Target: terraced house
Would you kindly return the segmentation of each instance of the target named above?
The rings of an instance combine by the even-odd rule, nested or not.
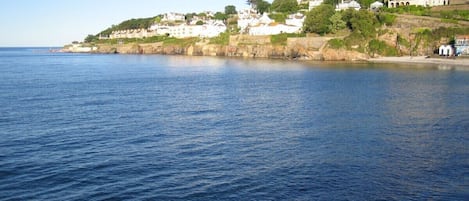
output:
[[[388,6],[389,8],[393,8],[401,6],[407,6],[412,5],[428,7],[438,6],[449,5],[450,1],[451,0],[389,0],[388,2]]]

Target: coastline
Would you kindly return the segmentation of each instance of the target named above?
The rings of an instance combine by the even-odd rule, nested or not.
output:
[[[407,56],[403,57],[387,57],[371,58],[367,60],[368,62],[375,63],[394,63],[421,64],[426,64],[435,65],[440,69],[447,69],[449,70],[457,67],[461,67],[465,69],[469,70],[469,58],[461,58],[457,57],[457,58],[453,57],[449,58],[429,58],[425,56],[416,56],[412,57],[410,56]]]
[[[178,45],[165,45],[162,43],[154,43],[140,44],[136,43],[121,45],[100,45],[87,47],[77,46],[66,46],[59,51],[65,53],[85,53],[108,54],[148,54],[171,55],[202,56],[217,56],[251,58],[278,59],[306,61],[349,62],[354,62],[359,61],[373,63],[400,64],[411,64],[426,68],[436,68],[442,70],[469,70],[469,57],[439,57],[417,56],[387,57],[369,58],[369,56],[358,52],[325,48],[325,44],[323,40],[318,46],[316,51],[307,51],[306,48],[299,48],[298,44],[292,45],[243,45],[221,45],[201,44],[191,45],[187,47]]]

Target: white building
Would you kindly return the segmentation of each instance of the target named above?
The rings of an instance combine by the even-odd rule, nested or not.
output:
[[[287,17],[285,24],[288,25],[300,27],[302,27],[304,23],[305,18],[304,14],[300,13],[295,13],[297,14],[292,14]]]
[[[154,31],[146,29],[131,29],[127,30],[120,30],[114,31],[110,34],[109,38],[111,39],[126,38],[143,38],[155,36],[156,34]]]
[[[158,35],[168,35],[172,37],[180,38],[197,37],[201,37],[201,38],[205,37],[209,38],[218,36],[221,33],[225,32],[227,28],[223,22],[215,20],[208,21],[203,25],[192,25],[182,24],[174,26],[160,25],[153,25],[150,29],[154,31]]]
[[[184,21],[185,21],[185,15],[180,13],[169,12],[171,13],[167,13],[163,14],[163,17],[161,21],[166,22]]]
[[[469,55],[469,35],[456,35],[455,37],[455,41],[456,55]]]
[[[323,0],[310,0],[309,3],[309,10],[311,10],[316,7],[322,4],[323,2]]]
[[[346,2],[345,2],[342,0],[342,2],[336,5],[336,9],[334,10],[338,11],[342,10],[346,10],[350,8],[357,10],[357,11],[361,9],[361,7],[359,3],[357,1],[353,0]]]
[[[259,20],[260,16],[258,15],[256,10],[250,9],[243,9],[245,10],[240,10],[238,13],[238,26],[240,29],[241,33],[245,32],[246,31],[248,27],[257,25],[261,22]]]
[[[305,17],[304,15],[300,13],[289,15],[287,19],[285,24],[280,24],[269,18],[267,13],[265,13],[261,16],[251,13],[247,14],[242,12],[238,19],[238,26],[241,30],[241,32],[247,33],[250,35],[274,35],[284,33],[298,33],[301,31]]]
[[[87,53],[92,52],[97,50],[98,48],[94,46],[93,47],[85,46],[81,45],[83,44],[73,44],[70,46],[63,50],[67,52],[80,53]]]
[[[297,33],[301,31],[301,27],[289,25],[279,24],[274,23],[270,24],[264,24],[252,27],[249,28],[249,35],[275,35],[283,33]]]
[[[384,5],[383,3],[379,1],[375,1],[374,3],[370,4],[370,9],[374,11],[376,11],[380,8],[384,6]]]
[[[389,8],[393,8],[401,6],[407,6],[412,5],[428,7],[436,6],[449,5],[449,1],[451,0],[389,0],[388,2],[388,6]]]
[[[442,56],[452,56],[453,54],[453,47],[452,49],[451,45],[441,45],[439,48],[439,55]]]

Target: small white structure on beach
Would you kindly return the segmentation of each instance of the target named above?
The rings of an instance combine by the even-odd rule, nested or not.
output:
[[[451,45],[441,45],[439,48],[439,55],[442,56],[452,56],[453,54],[453,49]]]

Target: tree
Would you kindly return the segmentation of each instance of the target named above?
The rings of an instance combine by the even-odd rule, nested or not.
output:
[[[233,5],[227,5],[229,6],[225,6],[225,14],[228,15],[237,14],[236,7]]]
[[[271,7],[272,11],[280,12],[285,13],[294,13],[298,11],[298,4],[297,0],[274,0],[272,3]]]
[[[360,34],[366,38],[372,38],[374,37],[376,33],[376,29],[379,25],[379,23],[376,17],[373,13],[366,10],[361,10],[359,11],[352,11],[351,14],[351,18],[350,16],[348,25],[349,24],[352,31]]]
[[[196,25],[203,25],[204,23],[204,22],[200,20],[196,22]]]
[[[346,26],[346,22],[342,20],[342,16],[340,12],[335,12],[330,18],[330,22],[329,29],[331,33],[337,33],[337,31],[344,29]]]
[[[317,33],[322,35],[331,32],[330,27],[332,23],[331,24],[330,18],[334,15],[335,11],[333,6],[329,4],[322,4],[314,8],[309,12],[308,11],[304,24],[304,28],[303,26],[304,31],[308,33]]]
[[[85,43],[90,43],[98,39],[98,37],[94,35],[89,34],[84,40]]]
[[[365,7],[363,8],[369,8],[370,6],[375,0],[360,0],[356,1],[363,7],[361,8]]]
[[[227,19],[228,19],[228,15],[224,13],[220,12],[218,12],[214,14],[214,19],[218,20],[222,20],[223,21]]]
[[[269,11],[269,10],[271,6],[272,5],[268,2],[264,0],[258,0],[257,5],[257,11],[261,14],[263,14],[265,12]]]
[[[197,15],[196,13],[188,13],[186,14],[185,15],[185,20],[190,22],[193,18],[194,16],[198,16]]]
[[[158,16],[154,18],[154,22],[158,24],[161,22],[162,18],[161,16]]]

